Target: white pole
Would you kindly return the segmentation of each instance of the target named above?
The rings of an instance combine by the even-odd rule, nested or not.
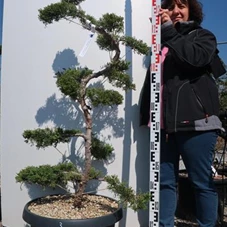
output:
[[[149,207],[149,227],[159,227],[160,202],[160,136],[160,100],[161,96],[160,92],[161,84],[161,54],[160,56],[161,48],[161,24],[159,15],[159,11],[161,7],[161,0],[151,0],[152,5],[151,6],[152,11],[151,18],[151,55],[150,78],[151,91],[150,112],[150,183],[149,187],[151,196]]]
[[[220,45],[227,44],[227,41],[221,41],[223,42],[218,42],[217,45]]]

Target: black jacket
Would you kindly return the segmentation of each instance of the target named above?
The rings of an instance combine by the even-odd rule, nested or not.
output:
[[[219,113],[219,109],[218,90],[212,72],[212,68],[221,67],[220,60],[217,55],[217,45],[215,36],[209,31],[202,28],[193,22],[188,22],[178,23],[174,26],[170,23],[166,22],[162,27],[161,39],[162,45],[170,48],[164,62],[163,80],[164,82],[163,94],[164,116],[164,122],[165,128],[168,133],[180,131],[206,131],[221,128],[221,123],[218,117]],[[147,125],[149,120],[150,92],[150,70],[148,69],[143,89],[142,95],[140,112],[141,114],[141,125]]]

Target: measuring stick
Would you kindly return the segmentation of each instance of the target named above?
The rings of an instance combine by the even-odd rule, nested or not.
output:
[[[151,22],[151,57],[150,74],[151,88],[150,119],[150,182],[149,187],[151,195],[151,198],[149,206],[149,227],[158,227],[159,223],[160,203],[159,204],[160,190],[160,143],[161,134],[160,129],[160,118],[161,104],[160,106],[161,96],[160,90],[161,88],[161,35],[159,11],[161,7],[161,0],[151,0],[151,10],[152,12],[150,20]]]

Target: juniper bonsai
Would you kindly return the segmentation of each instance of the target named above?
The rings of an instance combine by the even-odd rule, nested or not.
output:
[[[77,20],[84,28],[89,30],[93,29],[97,36],[96,42],[100,49],[111,52],[110,59],[102,69],[96,72],[88,68],[69,68],[57,73],[56,85],[64,95],[69,97],[80,105],[83,114],[85,126],[84,130],[78,129],[72,130],[68,130],[60,128],[50,128],[30,130],[24,131],[23,135],[25,142],[35,146],[39,149],[51,146],[57,147],[58,143],[68,143],[72,137],[81,137],[84,141],[84,147],[85,153],[83,170],[78,169],[74,164],[66,162],[53,166],[47,165],[36,167],[33,166],[27,167],[19,172],[16,177],[17,182],[38,184],[44,187],[48,186],[54,188],[58,186],[62,187],[66,187],[69,181],[73,182],[75,190],[75,201],[74,206],[81,206],[81,199],[88,181],[92,179],[104,180],[109,184],[108,188],[118,195],[121,202],[136,210],[146,207],[149,197],[149,193],[140,193],[136,194],[131,187],[126,186],[126,184],[120,182],[116,176],[110,176],[102,177],[100,173],[92,167],[92,158],[107,160],[113,151],[113,147],[100,140],[93,130],[93,119],[92,112],[93,108],[100,106],[109,106],[120,105],[123,101],[123,97],[118,91],[101,88],[94,88],[87,86],[91,81],[98,78],[106,80],[115,87],[123,89],[125,91],[136,89],[127,72],[131,64],[123,59],[121,55],[120,45],[129,46],[135,53],[146,55],[149,51],[148,46],[142,41],[135,38],[124,35],[124,18],[111,13],[104,14],[101,18],[97,19],[83,11],[78,5],[85,0],[63,0],[58,3],[51,4],[39,10],[39,18],[46,26],[62,19],[72,21]]]

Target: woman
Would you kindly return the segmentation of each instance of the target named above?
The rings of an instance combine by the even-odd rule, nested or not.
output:
[[[211,166],[214,148],[217,137],[217,130],[221,128],[221,123],[218,117],[219,109],[218,91],[214,80],[214,76],[221,76],[211,69],[222,69],[221,63],[217,55],[217,44],[215,36],[209,31],[200,27],[203,17],[201,4],[196,0],[164,0],[160,11],[161,23],[161,32],[163,69],[162,74],[163,87],[162,98],[162,105],[163,109],[161,116],[163,123],[161,146],[160,185],[160,227],[174,227],[174,216],[177,203],[176,188],[178,179],[179,163],[179,156],[181,155],[187,170],[190,179],[195,190],[196,202],[196,217],[200,227],[214,227],[217,219],[217,206],[218,200],[216,191],[213,183]],[[149,94],[150,86],[148,69],[141,104],[141,124],[147,124],[149,120]]]

